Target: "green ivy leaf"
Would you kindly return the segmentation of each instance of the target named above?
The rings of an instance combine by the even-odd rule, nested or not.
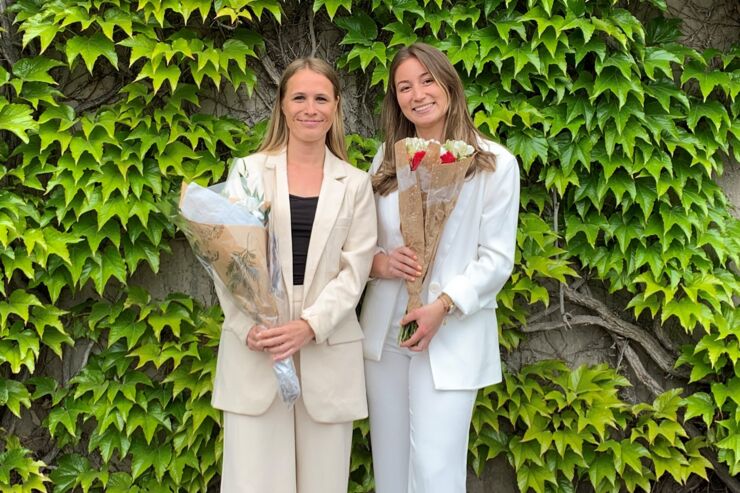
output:
[[[134,16],[129,12],[116,8],[107,8],[102,17],[98,15],[95,19],[97,23],[101,28],[104,34],[110,41],[114,41],[114,29],[117,27],[125,33],[130,39],[133,34],[133,22]],[[116,67],[115,63],[111,62]]]
[[[520,491],[528,491],[531,489],[538,493],[546,493],[546,483],[549,482],[557,485],[554,471],[553,471],[547,467],[532,465],[523,465],[521,468],[517,469],[517,481]]]
[[[181,73],[177,65],[163,65],[155,68],[151,60],[145,63],[136,79],[136,81],[146,78],[151,78],[155,94],[166,79],[169,83],[171,92],[175,91],[177,87]],[[220,82],[220,76],[217,68],[209,67],[198,71],[198,74],[207,74],[214,82],[218,86]]]
[[[417,41],[417,36],[412,26],[402,22],[396,22],[385,26],[382,29],[393,33],[393,36],[388,44],[389,47],[400,45],[403,46],[407,46]],[[374,39],[377,35],[377,34],[372,37],[368,37],[367,39]],[[336,19],[338,24],[340,19]],[[375,25],[373,21],[373,28]]]
[[[351,12],[352,2],[351,0],[316,0],[313,5],[313,12],[316,13],[321,9],[322,5],[326,10],[331,20],[333,20],[336,13],[340,7],[344,8],[347,12]]]
[[[120,339],[125,338],[127,342],[127,348],[132,349],[146,332],[147,326],[144,322],[132,320],[132,315],[121,317],[111,324],[108,339],[108,348]]]
[[[101,456],[105,464],[110,462],[114,452],[118,450],[121,457],[125,457],[131,447],[131,443],[127,436],[115,428],[107,428],[105,432],[101,433],[95,432],[91,435],[88,450],[91,452],[96,449],[100,451]]]
[[[28,322],[29,316],[29,308],[32,306],[43,306],[42,304],[34,294],[20,289],[15,289],[10,295],[6,301],[0,301],[0,330],[5,328],[9,315],[14,314],[21,318],[24,322]]]
[[[10,379],[0,377],[0,406],[7,407],[16,417],[21,418],[21,406],[27,408],[31,408],[31,396],[28,390],[23,383]]]
[[[704,392],[698,392],[689,396],[685,399],[686,409],[684,419],[688,420],[697,416],[701,416],[707,427],[711,426],[715,412],[714,403],[710,395]]]
[[[71,436],[75,437],[78,435],[77,424],[77,419],[79,415],[90,411],[88,404],[80,402],[76,400],[65,399],[65,405],[61,406],[57,406],[52,409],[47,417],[47,427],[52,437],[60,436],[57,432],[57,427],[61,424]]]
[[[122,283],[126,283],[126,267],[118,249],[112,245],[108,245],[102,253],[96,251],[93,256],[93,267],[91,271],[90,276],[94,283],[97,292],[102,293],[110,278],[114,277]]]
[[[68,40],[66,45],[65,52],[70,68],[77,56],[81,56],[90,74],[92,74],[94,65],[97,59],[102,56],[106,58],[116,68],[118,64],[118,60],[113,41],[105,37],[104,33],[99,32],[89,37],[83,36],[76,36]]]
[[[141,491],[138,487],[134,485],[131,476],[125,472],[116,472],[111,474],[106,487],[107,493],[140,493]],[[180,0],[185,2],[189,0]]]
[[[157,44],[156,40],[149,37],[143,34],[138,34],[131,37],[125,38],[117,44],[131,48],[130,62],[129,66],[133,65],[139,58],[149,58],[153,52]]]
[[[54,23],[45,22],[41,23],[24,23],[22,28],[23,34],[22,43],[23,49],[34,39],[38,37],[40,41],[40,53],[43,53],[49,46],[61,29],[60,26]]]
[[[715,87],[726,88],[730,86],[731,80],[729,74],[717,70],[709,69],[709,71],[701,64],[694,62],[690,62],[684,66],[684,70],[681,79],[681,83],[684,84],[691,79],[697,80],[704,100],[705,102]]]
[[[451,52],[449,56],[451,63],[456,64],[462,61],[468,74],[470,74],[476,61],[478,58],[478,45],[473,42],[468,42]]]
[[[355,45],[372,46],[373,40],[377,39],[378,33],[376,23],[369,15],[361,11],[350,16],[340,17],[335,20],[336,25],[348,32],[339,44],[343,45]],[[384,29],[396,33],[395,26],[403,24],[395,23],[384,27]]]
[[[143,442],[137,441],[132,445],[131,450],[132,461],[131,462],[131,473],[134,480],[148,470],[153,468],[157,477],[161,480],[172,458],[172,448],[165,446],[151,447],[147,444]]]
[[[0,97],[0,130],[7,130],[13,133],[25,143],[29,142],[28,132],[34,132],[38,130],[38,124],[33,118],[31,108],[23,104],[3,104],[4,100]]]
[[[71,491],[75,486],[79,485],[83,476],[92,472],[92,467],[87,458],[77,454],[69,454],[61,457],[58,462],[56,467],[51,473],[50,477],[55,486],[62,491]]]
[[[64,65],[60,62],[43,56],[38,56],[31,58],[23,58],[17,61],[12,67],[12,71],[15,78],[10,80],[17,93],[21,93],[24,82],[39,82],[51,84],[56,84],[55,80],[48,72],[52,69]]]
[[[608,91],[618,97],[620,110],[626,104],[627,98],[630,93],[637,97],[641,104],[644,103],[644,93],[642,88],[636,81],[631,78],[626,78],[621,74],[619,70],[613,67],[605,67],[603,71],[597,75],[594,84],[594,92],[589,96],[592,102],[603,92]]]
[[[549,147],[547,139],[535,132],[526,130],[521,132],[517,131],[512,131],[507,139],[506,144],[515,154],[521,158],[525,171],[529,171],[532,164],[538,156],[542,162],[547,162],[548,149]],[[476,120],[476,124],[480,123]]]
[[[681,64],[681,60],[674,54],[661,48],[652,46],[646,48],[643,62],[645,74],[651,79],[655,81],[655,69],[660,70],[667,78],[671,79],[673,75],[671,63]]]

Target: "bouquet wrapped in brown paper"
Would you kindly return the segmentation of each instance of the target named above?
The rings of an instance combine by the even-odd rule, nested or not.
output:
[[[238,169],[235,165],[225,182],[205,188],[193,183],[182,185],[178,224],[185,234],[198,260],[202,263],[217,287],[217,293],[223,305],[226,296],[259,325],[267,327],[277,325],[286,320],[287,299],[278,261],[276,240],[270,228],[269,213],[269,204],[264,198],[264,189],[259,169]],[[291,357],[273,364],[282,400],[291,406],[300,394],[300,385]]]
[[[394,150],[399,196],[399,206],[401,230],[405,245],[413,250],[419,258],[422,266],[421,275],[413,281],[405,281],[409,297],[407,313],[423,305],[421,297],[423,282],[434,260],[441,235],[446,221],[455,206],[467,171],[474,157],[474,148],[464,142],[448,140],[444,145],[436,141],[416,138],[407,138],[396,142]],[[418,327],[414,321],[402,327],[399,336],[399,343],[408,340]]]

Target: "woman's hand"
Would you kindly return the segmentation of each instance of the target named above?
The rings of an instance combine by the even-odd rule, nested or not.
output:
[[[257,336],[258,344],[265,348],[271,355],[274,361],[278,361],[290,357],[315,338],[315,333],[306,320],[299,319],[290,321],[282,325],[258,331]]]
[[[266,329],[266,326],[257,324],[252,326],[247,335],[247,344],[250,350],[260,352],[266,350],[264,345],[259,337],[260,332]]]
[[[390,251],[386,254],[380,253],[374,256],[371,272],[371,276],[380,278],[393,279],[397,278],[412,281],[421,276],[422,267],[418,262],[417,256],[412,249],[402,246]]]
[[[401,321],[401,326],[415,320],[418,326],[415,332],[408,340],[401,344],[401,347],[405,347],[412,351],[420,352],[427,349],[432,339],[436,334],[445,318],[447,312],[443,302],[439,298],[433,302],[413,310],[407,314]]]

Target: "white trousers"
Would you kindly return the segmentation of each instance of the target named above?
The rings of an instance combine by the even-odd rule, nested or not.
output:
[[[320,423],[313,420],[306,410],[302,397],[296,401],[294,407],[290,410],[277,395],[269,409],[263,415],[253,416],[223,412],[224,431],[223,463],[220,492],[225,493],[347,493],[353,428],[353,422],[333,423]],[[299,310],[302,298],[302,287],[294,287],[294,313]],[[294,356],[296,368],[300,368],[298,354]]]
[[[398,331],[390,329],[380,362],[365,360],[373,466],[377,493],[462,493],[466,491],[468,437],[473,408],[477,394],[477,390],[438,390],[434,388],[428,352],[415,353],[400,347],[395,343]]]

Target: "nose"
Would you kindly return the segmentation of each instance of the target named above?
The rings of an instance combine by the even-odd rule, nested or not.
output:
[[[313,100],[309,99],[307,99],[306,107],[305,108],[305,112],[309,114],[314,114],[316,111],[316,104]]]
[[[423,92],[421,87],[416,85],[413,85],[411,89],[413,99],[416,100],[421,99],[423,96]]]

